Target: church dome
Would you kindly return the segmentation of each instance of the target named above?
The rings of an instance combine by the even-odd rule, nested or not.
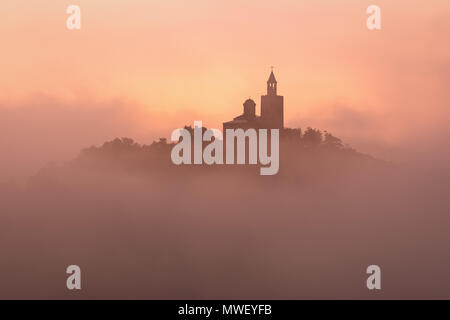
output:
[[[252,99],[248,99],[244,102],[244,106],[256,106],[256,104]]]
[[[247,99],[244,103],[243,105],[244,109],[244,114],[246,117],[253,118],[255,117],[255,109],[256,103],[251,99]]]

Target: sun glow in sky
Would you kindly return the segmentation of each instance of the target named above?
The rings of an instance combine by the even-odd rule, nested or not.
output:
[[[285,123],[289,126],[314,126],[330,130],[356,144],[355,132],[369,144],[376,133],[378,142],[392,143],[408,139],[412,129],[420,132],[440,125],[448,115],[450,60],[450,2],[446,1],[328,0],[301,1],[295,0],[238,0],[222,1],[200,0],[81,0],[75,1],[33,0],[2,1],[0,16],[1,59],[0,100],[12,105],[39,95],[67,101],[95,101],[94,106],[106,101],[120,100],[140,107],[146,116],[136,116],[136,126],[152,128],[156,135],[168,132],[179,126],[201,120],[209,127],[221,127],[221,123],[241,113],[243,101],[249,97],[255,99],[259,113],[259,96],[265,92],[265,84],[272,64],[279,83],[279,94],[285,96]],[[369,31],[366,27],[366,8],[371,4],[378,4],[382,11],[382,31]],[[66,28],[66,7],[74,3],[81,7],[82,30],[70,31]]]

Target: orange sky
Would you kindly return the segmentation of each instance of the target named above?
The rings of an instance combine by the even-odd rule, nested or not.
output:
[[[242,102],[250,96],[256,100],[259,113],[259,96],[264,93],[270,66],[274,64],[280,94],[285,96],[285,123],[289,126],[313,126],[329,130],[358,146],[372,146],[375,153],[379,145],[391,145],[409,140],[412,130],[418,136],[445,124],[444,119],[448,119],[450,72],[450,2],[446,0],[416,1],[407,0],[307,0],[233,0],[223,1],[201,0],[72,0],[5,0],[0,11],[0,102],[0,107],[19,105],[43,96],[82,108],[97,108],[117,100],[134,106],[130,110],[136,138],[165,135],[177,127],[200,119],[209,127],[221,127],[222,120],[229,120],[241,112]],[[71,4],[81,5],[83,26],[79,32],[66,30],[66,7]],[[375,3],[382,8],[382,31],[369,31],[366,27],[366,7]]]

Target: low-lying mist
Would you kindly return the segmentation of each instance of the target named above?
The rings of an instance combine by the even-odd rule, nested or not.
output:
[[[64,165],[48,165],[24,185],[4,184],[0,186],[1,207],[0,228],[2,258],[0,298],[174,299],[220,299],[399,298],[450,298],[448,270],[450,263],[448,254],[450,201],[447,195],[449,176],[445,171],[431,172],[414,170],[366,156],[347,148],[321,147],[303,147],[289,142],[282,145],[280,171],[277,176],[260,176],[256,167],[232,167],[175,166],[170,163],[170,144],[161,141],[150,146],[141,146],[128,139],[117,139],[101,147],[84,150],[76,159]],[[72,264],[80,265],[82,274],[82,290],[78,292],[66,290],[66,267]],[[369,291],[366,286],[366,267],[372,264],[381,266],[382,291]]]

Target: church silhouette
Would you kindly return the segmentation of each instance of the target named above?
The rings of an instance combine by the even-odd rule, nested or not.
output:
[[[256,103],[251,99],[246,100],[243,105],[243,114],[236,117],[231,121],[225,122],[223,124],[223,132],[226,132],[226,129],[244,129],[244,130],[252,128],[257,129],[284,129],[284,103],[283,96],[277,95],[277,82],[274,74],[272,70],[267,81],[267,94],[262,96],[261,97],[261,116],[256,116]]]

